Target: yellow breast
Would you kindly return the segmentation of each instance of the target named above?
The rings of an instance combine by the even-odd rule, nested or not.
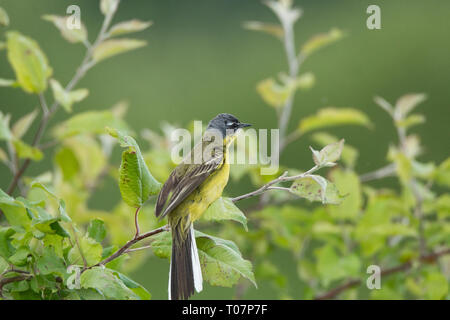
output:
[[[197,220],[204,213],[211,203],[221,197],[223,190],[228,182],[229,176],[230,166],[226,159],[227,154],[225,154],[222,165],[213,173],[195,190],[175,209],[176,213],[175,216],[185,216],[189,214],[191,222]]]

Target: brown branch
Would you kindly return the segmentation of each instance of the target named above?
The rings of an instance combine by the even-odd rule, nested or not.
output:
[[[11,283],[21,281],[27,279],[31,277],[31,275],[27,274],[22,274],[24,275],[20,275],[8,278],[2,278],[0,281],[0,296],[3,300],[4,299],[3,292],[3,287],[8,284]]]
[[[362,281],[361,279],[350,279],[345,282],[341,285],[327,292],[322,294],[315,297],[315,300],[322,300],[331,299],[335,297],[341,293],[353,287],[360,285]],[[445,255],[450,254],[450,248],[449,248],[433,253],[421,256],[418,261],[422,263],[426,263],[430,264],[436,262],[438,258]],[[385,276],[400,272],[405,271],[411,268],[413,264],[412,260],[407,262],[400,265],[382,270],[380,274],[381,276]]]
[[[147,238],[152,236],[169,230],[169,227],[170,226],[166,225],[161,227],[140,235],[136,235],[133,239],[129,240],[124,246],[119,249],[113,254],[107,258],[100,262],[95,265],[85,269],[83,271],[90,268],[102,265],[105,265],[125,253],[126,253],[129,248],[140,241]]]

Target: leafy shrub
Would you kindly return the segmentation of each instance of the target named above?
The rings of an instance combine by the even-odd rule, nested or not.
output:
[[[295,95],[314,86],[315,78],[312,72],[299,74],[301,64],[318,50],[340,39],[345,34],[337,29],[311,37],[297,53],[293,26],[302,14],[289,0],[270,0],[265,3],[276,15],[281,24],[271,24],[253,21],[244,24],[245,28],[270,34],[282,42],[288,60],[289,72],[263,80],[255,87],[263,100],[277,112],[281,151],[301,137],[309,137],[314,143],[309,171],[283,167],[275,176],[260,176],[260,165],[246,165],[232,170],[232,179],[238,181],[245,176],[250,176],[256,190],[240,196],[225,195],[210,206],[200,222],[201,230],[210,230],[215,236],[196,230],[196,238],[204,279],[212,285],[230,287],[236,285],[236,298],[242,297],[252,283],[269,282],[279,298],[352,298],[365,297],[391,299],[412,298],[448,299],[448,258],[450,238],[449,219],[450,196],[444,191],[450,184],[450,159],[438,164],[420,162],[421,148],[419,138],[410,132],[411,127],[425,122],[424,116],[411,112],[426,98],[422,93],[402,96],[394,106],[378,96],[374,101],[391,115],[399,137],[399,143],[390,147],[386,166],[377,171],[360,175],[353,170],[358,158],[358,150],[324,130],[343,125],[373,126],[367,116],[358,109],[327,107],[303,119],[292,133],[287,132]],[[105,18],[96,40],[90,44],[85,26],[78,30],[67,29],[64,16],[47,15],[42,17],[56,26],[67,41],[86,46],[86,56],[66,87],[53,78],[51,64],[37,42],[17,31],[6,31],[6,43],[0,43],[6,49],[16,80],[0,79],[0,85],[21,89],[38,97],[42,110],[38,129],[30,143],[22,139],[39,114],[36,109],[10,125],[12,115],[0,113],[0,137],[7,151],[0,149],[0,159],[12,172],[12,181],[7,191],[0,190],[1,225],[0,230],[0,293],[2,299],[151,299],[150,292],[125,274],[141,265],[151,252],[159,258],[170,258],[171,240],[169,227],[153,218],[154,197],[174,166],[170,156],[170,125],[163,126],[162,134],[147,128],[140,137],[149,142],[150,148],[144,150],[132,136],[136,136],[124,119],[127,106],[120,102],[108,110],[80,112],[53,126],[50,141],[41,142],[52,117],[60,108],[70,114],[75,104],[88,96],[89,90],[75,87],[88,71],[103,60],[144,45],[144,41],[117,37],[124,34],[145,30],[152,23],[132,20],[111,25],[120,0],[102,0],[99,6]],[[107,175],[117,179],[122,198],[111,211],[91,209],[88,202]],[[282,250],[291,253],[303,287],[294,294],[278,263],[269,259],[271,252]],[[24,176],[31,163],[43,160],[43,149],[55,147],[52,170],[33,177]],[[381,266],[382,290],[365,290],[366,268],[373,264]],[[399,179],[400,190],[372,187],[370,181],[388,177]],[[111,163],[111,151],[117,142],[123,148],[121,165]],[[9,20],[6,11],[0,8],[0,24],[8,26]],[[259,199],[242,210],[240,201],[249,198]],[[55,101],[49,106],[46,95],[50,90]],[[149,244],[136,246],[148,238]],[[319,170],[328,172],[323,176],[317,174]]]

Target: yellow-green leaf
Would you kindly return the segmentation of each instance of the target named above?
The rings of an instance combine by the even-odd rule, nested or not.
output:
[[[94,61],[98,62],[118,54],[132,50],[142,47],[146,45],[146,41],[133,39],[114,39],[112,40],[107,40],[98,45],[94,50],[93,57]]]
[[[266,103],[275,108],[279,108],[284,105],[291,94],[293,88],[286,86],[281,85],[276,82],[273,78],[268,78],[258,83],[257,88],[258,92]]]
[[[73,104],[82,100],[88,96],[89,92],[87,89],[79,89],[68,92],[63,88],[59,82],[54,79],[51,79],[50,82],[54,97],[57,102],[60,103],[67,112],[71,112]]]
[[[243,28],[249,30],[263,32],[270,35],[274,36],[279,39],[282,39],[284,36],[284,31],[281,25],[256,21],[248,21],[243,24]]]
[[[157,194],[160,190],[162,185],[151,174],[145,162],[138,145],[134,139],[118,130],[108,128],[108,133],[117,139],[122,147],[127,148],[122,154],[122,160],[119,172],[119,187],[123,200],[129,205],[133,207],[138,207],[142,206],[149,196]]]
[[[352,167],[354,166],[357,158],[359,154],[357,150],[353,147],[349,145],[346,143],[343,148],[341,158],[342,160],[347,166]],[[322,146],[328,145],[332,143],[338,142],[338,138],[334,136],[324,132],[318,132],[314,134],[311,137],[313,141],[314,141]]]
[[[318,114],[312,115],[302,119],[299,124],[299,129],[302,134],[311,131],[327,127],[331,127],[343,125],[358,125],[365,126],[370,128],[372,125],[369,119],[365,114],[358,110],[350,108],[341,108],[330,107],[319,110]]]
[[[301,51],[301,55],[305,57],[309,56],[314,52],[328,45],[341,39],[345,35],[340,29],[332,28],[328,33],[324,33],[320,34],[314,36],[310,39],[302,46]]]
[[[52,75],[52,70],[45,55],[40,48],[36,41],[16,31],[11,31],[6,33],[7,39],[8,57],[9,61],[13,68],[19,84],[26,92],[33,93],[40,93],[46,90],[47,86],[47,79]]]
[[[12,128],[12,133],[16,139],[18,139],[22,138],[29,128],[38,114],[38,110],[36,109],[30,113],[27,114],[21,118],[16,122]]]
[[[68,16],[44,15],[42,18],[47,21],[52,22],[59,30],[64,38],[71,43],[84,42],[87,40],[87,32],[86,28],[82,23],[79,28],[74,28],[70,29],[67,25],[67,22],[70,17]]]
[[[84,263],[83,256],[86,260],[86,262],[89,266],[94,265],[100,261],[102,257],[102,252],[103,250],[101,245],[93,239],[87,237],[83,237],[78,239],[78,245],[73,246],[71,250],[69,251],[68,255],[68,259],[71,264],[75,264],[80,265]],[[82,255],[80,252],[81,249]]]
[[[220,221],[223,220],[232,220],[236,221],[240,223],[244,226],[245,230],[248,230],[247,225],[247,219],[240,209],[232,202],[230,198],[221,197],[211,204],[202,216],[203,219],[208,220]]]
[[[39,161],[43,158],[43,154],[38,148],[31,146],[27,144],[21,140],[17,139],[16,138],[13,142],[14,147],[19,158],[30,159],[35,161]]]
[[[126,34],[140,31],[144,30],[149,27],[154,23],[150,21],[148,21],[144,22],[136,19],[133,19],[133,20],[122,22],[115,25],[111,27],[111,29],[109,33],[110,36],[114,36]]]
[[[290,187],[290,191],[298,196],[306,199],[312,202],[317,201],[321,202],[325,204],[340,204],[343,197],[339,193],[339,192],[334,184],[326,180],[325,193],[324,197],[324,189],[322,185],[317,180],[310,176],[306,176],[308,177],[301,178],[295,181]],[[327,179],[320,177],[325,180]]]
[[[101,0],[100,2],[100,6],[101,12],[105,15],[111,15],[115,13],[119,4],[119,0]]]
[[[89,111],[77,114],[57,126],[53,134],[58,138],[62,139],[71,136],[81,134],[90,133],[99,134],[104,133],[105,127],[109,126],[115,128],[122,130],[128,130],[128,126],[121,118],[114,115],[112,111],[107,110],[103,111]]]
[[[310,89],[314,86],[315,82],[315,77],[313,73],[309,72],[308,72],[301,75],[296,79],[295,83],[295,87],[300,89],[302,90],[306,90]]]
[[[424,94],[408,94],[399,98],[396,103],[395,110],[396,119],[401,119],[405,117],[407,115],[419,104],[426,100],[427,96]]]
[[[9,125],[10,121],[10,114],[4,115],[0,110],[0,140],[4,140],[9,141],[12,137],[12,133],[11,133]]]
[[[103,267],[94,267],[83,272],[80,277],[80,281],[81,287],[86,289],[90,288],[94,289],[102,294],[105,298],[109,299],[118,300],[135,300],[140,298],[122,282],[119,278],[114,275],[112,270],[101,268]]]
[[[338,206],[331,206],[327,208],[331,215],[339,219],[345,219],[349,218],[352,219],[356,218],[362,205],[362,198],[360,182],[358,176],[352,170],[346,170],[338,169],[332,171],[330,175],[330,179],[334,182],[339,191],[348,196],[342,199],[342,203]]]

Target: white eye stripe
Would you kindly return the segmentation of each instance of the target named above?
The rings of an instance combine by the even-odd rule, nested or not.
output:
[[[227,122],[226,123],[227,126],[231,126],[235,123],[230,121],[229,121]]]

